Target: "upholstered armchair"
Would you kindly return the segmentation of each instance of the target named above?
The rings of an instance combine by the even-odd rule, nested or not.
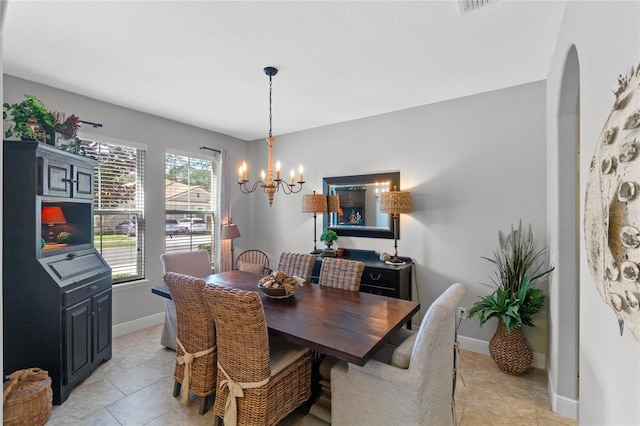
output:
[[[212,273],[211,263],[208,252],[204,250],[198,250],[196,251],[182,251],[168,252],[161,255],[161,260],[163,265],[164,273],[170,272],[174,272],[200,278],[204,277]],[[176,350],[177,326],[177,322],[175,304],[172,299],[165,299],[165,320],[161,338],[161,344],[166,347]]]
[[[466,292],[465,286],[458,283],[451,286],[430,306],[415,336],[400,344],[394,352],[410,354],[408,358],[396,357],[395,364],[407,366],[404,368],[373,359],[362,367],[340,361],[331,369],[331,419],[333,425],[430,425],[442,426],[455,424],[454,417],[453,395],[456,328],[455,324],[457,308]]]

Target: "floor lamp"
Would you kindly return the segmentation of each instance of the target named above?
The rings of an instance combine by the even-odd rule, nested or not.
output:
[[[399,215],[405,213],[410,213],[412,210],[411,194],[408,192],[398,191],[395,186],[393,191],[383,192],[380,197],[380,212],[385,213],[392,214],[393,216],[394,241],[395,255],[389,262],[393,264],[403,264],[406,263],[398,257],[397,245],[398,233],[398,225]]]
[[[317,226],[317,213],[327,213],[327,197],[322,194],[316,194],[314,190],[313,194],[307,194],[303,196],[302,213],[313,213],[314,221],[314,249],[310,254],[318,254],[322,252],[322,250],[317,249],[317,235],[316,230]]]
[[[229,223],[222,226],[221,235],[220,240],[231,240],[231,252],[232,270],[234,267],[234,249],[233,240],[240,237],[241,235],[238,228],[236,224],[231,223],[231,218],[229,218]]]

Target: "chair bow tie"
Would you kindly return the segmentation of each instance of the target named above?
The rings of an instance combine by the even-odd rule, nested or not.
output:
[[[266,385],[269,381],[271,377],[268,377],[262,381],[258,382],[249,383],[235,382],[231,379],[222,366],[218,362],[218,370],[222,372],[226,378],[220,382],[220,387],[222,390],[225,386],[230,390],[225,404],[224,421],[224,426],[236,426],[237,422],[237,403],[236,399],[239,398],[244,397],[243,389],[257,388]]]
[[[200,351],[193,354],[192,353],[188,353],[178,338],[177,343],[180,348],[184,353],[183,355],[178,355],[176,359],[179,365],[185,365],[182,386],[182,390],[181,403],[186,406],[188,403],[189,394],[191,378],[191,369],[194,359],[203,356],[212,352],[216,347],[212,347],[206,350]]]

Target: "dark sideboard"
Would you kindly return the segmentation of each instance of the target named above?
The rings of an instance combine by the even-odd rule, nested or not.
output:
[[[362,261],[365,265],[359,291],[408,300],[412,299],[411,288],[411,270],[413,262],[411,258],[401,257],[405,264],[399,265],[390,265],[379,259],[380,254],[372,250],[350,249],[344,249],[344,254],[342,258],[352,260]],[[318,283],[319,275],[323,257],[318,255],[312,273],[312,283]],[[410,322],[406,325],[410,328]]]

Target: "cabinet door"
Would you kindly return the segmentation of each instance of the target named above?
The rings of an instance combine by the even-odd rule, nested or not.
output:
[[[94,317],[94,337],[93,360],[99,359],[102,355],[111,350],[112,330],[112,290],[108,290],[93,297]]]
[[[73,164],[73,170],[74,176],[73,197],[77,198],[92,199],[93,193],[93,169],[94,168],[90,167],[81,166]]]
[[[50,196],[69,197],[71,196],[71,166],[67,163],[44,157],[42,160],[42,195]]]
[[[70,383],[76,375],[80,375],[90,368],[91,359],[90,361],[91,345],[91,312],[92,304],[91,299],[88,299],[64,310],[65,326],[65,338],[64,336],[65,353],[64,357],[65,361],[64,376],[66,383]]]

